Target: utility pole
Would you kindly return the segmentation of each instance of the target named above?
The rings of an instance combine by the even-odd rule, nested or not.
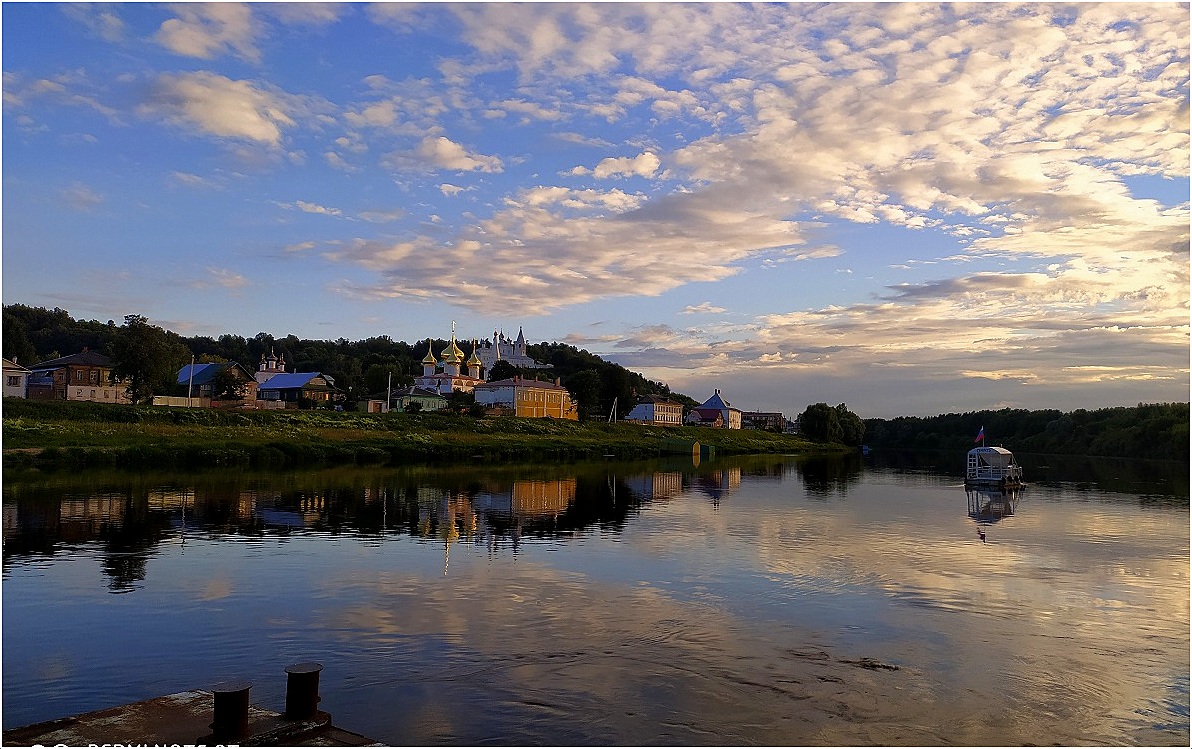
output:
[[[193,372],[195,364],[195,357],[192,353],[192,359],[188,374],[188,385],[187,408],[192,408],[191,403],[193,379]]]

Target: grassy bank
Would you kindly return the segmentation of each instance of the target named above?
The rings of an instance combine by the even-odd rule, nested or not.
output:
[[[276,467],[347,464],[391,464],[417,462],[540,460],[578,460],[615,456],[619,458],[648,458],[668,453],[668,441],[684,440],[710,446],[719,454],[824,452],[834,447],[813,444],[798,437],[747,430],[723,430],[693,427],[662,428],[628,424],[586,423],[520,418],[480,418],[442,414],[374,414],[321,411],[223,411],[5,399],[3,405],[3,467],[69,468],[98,466],[199,468],[217,466]]]

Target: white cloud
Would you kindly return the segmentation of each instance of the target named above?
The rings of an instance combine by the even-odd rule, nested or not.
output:
[[[335,2],[271,2],[257,5],[256,10],[266,13],[286,24],[308,26],[324,26],[337,22],[347,13],[351,11],[351,5]]]
[[[727,312],[726,308],[714,305],[709,302],[703,302],[697,305],[689,305],[682,310],[680,314],[717,314]]]
[[[241,289],[251,284],[243,275],[223,268],[208,268],[208,272],[216,284],[221,287],[231,290]]]
[[[602,179],[637,176],[642,177],[651,177],[655,175],[661,163],[657,155],[651,152],[645,152],[633,157],[611,157],[601,160],[590,172],[595,178]],[[582,171],[577,167],[575,174],[588,174],[587,170]]]
[[[92,211],[104,202],[104,197],[88,186],[80,182],[75,182],[69,187],[62,191],[62,197],[68,204],[80,211]]]
[[[258,88],[248,81],[236,81],[207,71],[187,74],[160,76],[156,79],[153,97],[140,108],[144,114],[163,117],[169,123],[213,136],[240,139],[278,147],[282,139],[282,129],[296,124],[287,111],[293,107],[284,96]]]
[[[359,214],[360,218],[365,221],[378,224],[391,223],[398,220],[404,216],[405,212],[401,210],[393,210],[391,211],[364,211]]]
[[[178,16],[162,23],[155,37],[157,42],[176,54],[203,59],[210,59],[229,52],[255,63],[261,56],[254,42],[257,33],[250,6],[242,3],[220,3],[177,4],[173,7]]]
[[[175,171],[171,173],[171,179],[178,184],[190,187],[209,188],[217,188],[220,186],[210,179],[192,173],[180,171]]]
[[[459,171],[501,172],[503,167],[499,157],[467,152],[465,147],[443,136],[428,136],[422,140],[414,151],[414,155],[418,161],[432,168]]]
[[[299,200],[294,202],[294,206],[303,212],[308,213],[334,216],[338,217],[343,215],[342,209],[326,207],[321,205],[305,201]]]
[[[92,3],[70,3],[61,5],[62,12],[72,19],[84,25],[96,36],[108,42],[114,43],[123,41],[126,31],[126,26],[116,11],[118,6],[106,4]]]

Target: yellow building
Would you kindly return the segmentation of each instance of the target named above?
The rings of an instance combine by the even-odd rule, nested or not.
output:
[[[577,408],[572,402],[568,391],[557,379],[553,382],[524,379],[520,377],[476,385],[473,391],[477,403],[493,409],[505,409],[516,416],[578,420]]]

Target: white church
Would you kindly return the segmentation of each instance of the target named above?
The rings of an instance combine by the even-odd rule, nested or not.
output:
[[[454,322],[450,342],[437,357],[433,350],[433,340],[428,338],[428,352],[422,360],[423,373],[414,380],[415,386],[447,396],[454,391],[471,392],[476,386],[485,382],[483,378],[497,361],[506,361],[516,367],[537,369],[547,367],[528,357],[526,340],[520,327],[516,340],[510,340],[501,332],[494,331],[492,340],[473,340],[472,355],[467,358],[457,342]]]
[[[476,351],[486,374],[497,361],[506,361],[515,367],[531,369],[547,368],[547,366],[536,361],[529,357],[526,351],[527,343],[521,327],[515,340],[511,340],[502,332],[495,331],[491,340],[483,339],[478,342]]]

